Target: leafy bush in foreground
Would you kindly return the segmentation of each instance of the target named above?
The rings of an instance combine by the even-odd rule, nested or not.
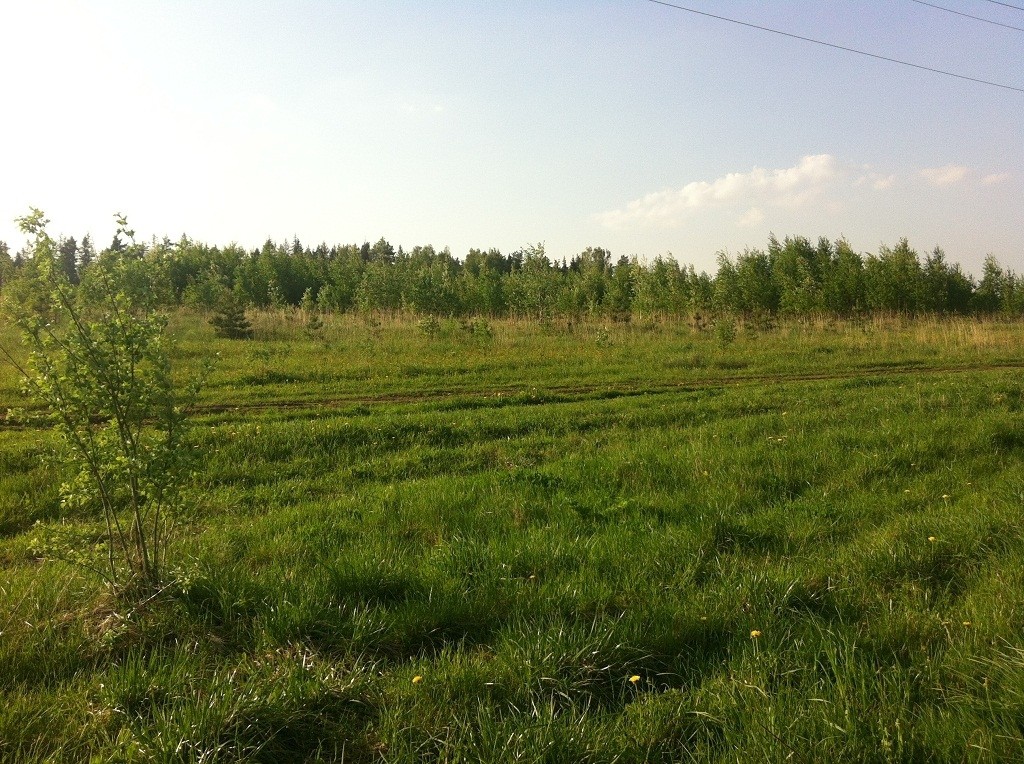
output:
[[[39,209],[18,220],[24,232],[34,237],[32,269],[17,300],[8,303],[30,354],[27,366],[20,365],[8,350],[3,354],[20,368],[28,395],[46,409],[58,436],[59,462],[71,476],[60,488],[61,505],[66,511],[99,509],[106,532],[94,541],[42,529],[35,545],[42,554],[54,554],[100,574],[117,593],[138,589],[150,594],[164,582],[169,515],[176,507],[185,471],[183,440],[186,419],[173,383],[163,335],[167,318],[133,297],[123,288],[118,267],[93,273],[93,304],[84,308],[59,264],[57,243],[45,232],[46,221]],[[133,236],[121,217],[119,233]]]

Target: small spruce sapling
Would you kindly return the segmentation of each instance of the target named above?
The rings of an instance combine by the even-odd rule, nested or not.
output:
[[[253,330],[245,314],[244,308],[231,292],[226,292],[223,297],[215,314],[211,317],[209,322],[213,327],[216,335],[223,338],[234,339],[251,339],[253,335]]]

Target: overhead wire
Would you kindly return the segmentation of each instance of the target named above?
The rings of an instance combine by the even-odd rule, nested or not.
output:
[[[986,23],[1013,30],[1024,32],[1024,27],[1020,27],[981,17],[972,15],[922,0],[912,0],[910,1],[939,10],[970,19]]]
[[[776,29],[691,8],[662,0],[646,0],[651,3],[709,18],[715,19],[766,32],[880,60],[963,80],[1017,92],[1024,93],[1024,87],[1015,86],[977,78],[882,55],[816,39]]]
[[[986,0],[989,2],[998,5],[1022,11],[1024,11],[1024,6],[1015,5],[997,0]]]

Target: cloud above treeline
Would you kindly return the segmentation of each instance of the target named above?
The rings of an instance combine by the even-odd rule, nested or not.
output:
[[[948,186],[953,185],[962,181],[966,178],[969,172],[969,168],[962,165],[949,164],[944,166],[935,168],[926,168],[921,170],[920,174],[925,180],[934,185],[939,186]]]
[[[1012,178],[1011,173],[1005,172],[997,173],[986,175],[981,180],[982,185],[995,185],[1007,182]]]
[[[693,181],[679,188],[656,191],[629,202],[625,206],[595,215],[599,223],[612,230],[623,230],[641,227],[677,227],[702,211],[717,209],[734,212],[738,226],[756,226],[766,218],[765,209],[797,209],[815,205],[836,206],[838,193],[855,187],[884,193],[899,183],[897,174],[880,172],[870,166],[845,162],[830,154],[807,155],[792,167],[776,169],[756,167],[747,172],[732,172],[710,181]],[[949,164],[942,167],[921,169],[917,174],[924,181],[937,187],[948,187],[968,179],[972,170],[962,165]],[[979,181],[988,186],[1009,180],[1009,173],[987,175]]]

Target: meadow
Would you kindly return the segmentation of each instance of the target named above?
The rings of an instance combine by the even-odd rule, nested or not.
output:
[[[187,510],[178,518],[172,552],[176,583],[165,595],[126,609],[87,571],[39,552],[39,535],[59,532],[87,547],[103,534],[97,517],[60,508],[49,432],[13,417],[0,421],[0,761],[371,762],[1003,761],[1024,759],[1024,356],[1024,324],[1018,321],[887,318],[695,325],[684,320],[604,322],[444,320],[338,315],[311,332],[300,310],[254,314],[255,340],[218,340],[202,317],[182,310],[171,317],[176,373],[189,379],[212,354],[220,354],[193,413],[189,446],[197,454]],[[11,368],[0,369],[0,411],[22,403]],[[16,345],[13,333],[0,327],[0,343]]]

